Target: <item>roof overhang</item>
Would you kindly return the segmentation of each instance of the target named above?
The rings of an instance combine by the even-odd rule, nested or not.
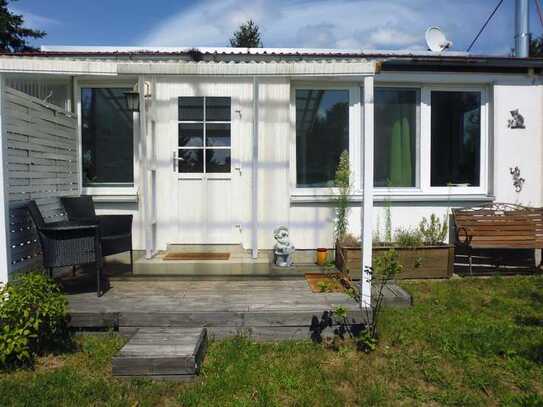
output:
[[[178,60],[141,61],[117,60],[111,58],[101,59],[58,58],[34,56],[12,56],[2,55],[0,59],[0,72],[75,75],[108,75],[112,76],[121,75],[202,75],[245,76],[259,75],[270,76],[347,76],[351,77],[373,75],[380,70],[380,61],[359,58],[344,60],[328,59],[304,61],[272,61],[268,62],[248,61],[227,62]]]

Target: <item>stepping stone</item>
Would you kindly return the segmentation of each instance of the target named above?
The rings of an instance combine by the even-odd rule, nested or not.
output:
[[[198,373],[207,348],[207,330],[203,328],[140,328],[128,342],[112,360],[112,371],[114,376],[130,378],[140,377],[160,380],[193,381]]]

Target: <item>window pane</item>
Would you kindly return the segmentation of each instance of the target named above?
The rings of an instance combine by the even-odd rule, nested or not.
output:
[[[203,97],[179,97],[178,101],[179,113],[179,121],[203,121]]]
[[[206,146],[230,146],[230,124],[206,124]]]
[[[199,147],[203,146],[203,124],[194,124],[180,123],[179,126],[179,137],[178,141],[179,143],[179,147]]]
[[[206,149],[206,173],[229,173],[231,168],[230,161],[230,149]]]
[[[416,187],[416,172],[417,108],[419,97],[418,89],[375,88],[375,124],[374,157],[374,183],[376,187]]]
[[[480,92],[451,92],[433,91],[431,95],[431,186],[461,185],[470,186],[480,186],[480,177],[481,97]]]
[[[179,160],[178,171],[181,173],[203,173],[203,149],[179,149]]]
[[[312,90],[298,89],[296,93],[296,139],[297,187],[328,187],[334,184],[335,173],[341,153],[349,148],[349,92],[345,90]]]
[[[133,114],[126,109],[126,102],[125,93],[132,89],[114,88],[81,88],[82,129],[82,154],[83,186],[92,186],[98,184],[133,184]]]
[[[231,121],[231,102],[229,97],[206,97],[206,121]]]

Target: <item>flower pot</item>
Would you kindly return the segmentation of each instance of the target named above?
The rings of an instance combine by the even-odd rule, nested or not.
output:
[[[328,250],[325,248],[318,248],[316,252],[316,262],[319,266],[323,266],[326,265],[328,258]]]

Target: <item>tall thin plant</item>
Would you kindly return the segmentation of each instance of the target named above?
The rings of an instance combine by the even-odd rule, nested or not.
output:
[[[348,227],[349,201],[349,196],[351,192],[351,174],[349,160],[349,155],[348,151],[344,151],[340,156],[339,163],[336,170],[334,184],[338,191],[335,201],[336,208],[335,229],[335,235],[337,240],[341,242],[347,233]]]
[[[384,241],[387,243],[392,243],[393,237],[392,229],[391,208],[391,204],[389,199],[385,197],[384,204],[384,213],[385,223],[384,228],[385,226],[384,235]]]
[[[402,272],[403,268],[399,261],[397,252],[392,248],[381,256],[375,258],[374,266],[368,270],[370,275],[368,281],[372,286],[372,300],[370,305],[360,308],[360,313],[362,320],[366,322],[364,328],[360,333],[355,334],[351,329],[347,316],[347,310],[342,306],[334,308],[331,313],[332,317],[341,328],[340,332],[345,333],[356,341],[359,349],[365,352],[373,351],[376,347],[378,339],[378,325],[382,313],[385,289],[389,283],[395,279],[398,274]],[[357,302],[361,302],[361,294],[359,290],[355,289],[346,292],[354,298]]]

